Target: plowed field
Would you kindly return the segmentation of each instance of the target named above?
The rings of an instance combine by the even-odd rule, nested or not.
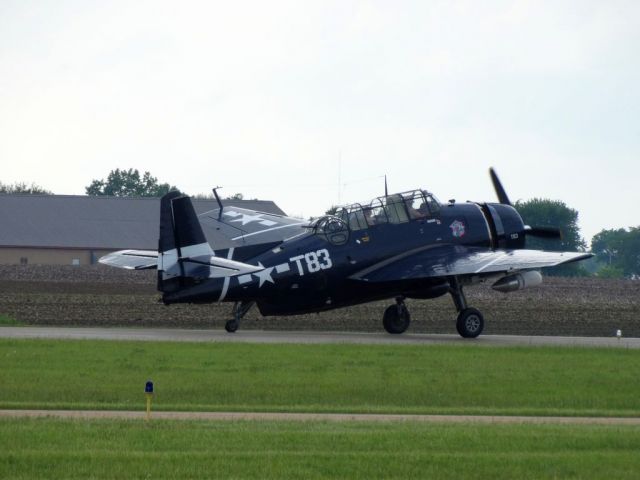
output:
[[[165,306],[158,301],[159,296],[155,289],[155,271],[132,272],[100,266],[73,267],[35,266],[0,266],[0,314],[30,325],[119,326],[165,326],[204,328],[222,328],[231,311],[231,304]],[[611,336],[620,328],[625,336],[640,337],[640,281],[581,278],[570,279],[546,277],[543,286],[509,294],[501,294],[484,285],[466,289],[468,303],[484,312],[486,321],[485,334]],[[368,304],[317,314],[288,317],[262,317],[255,308],[245,318],[242,328],[372,331],[381,331],[381,315],[389,301]],[[407,302],[412,314],[411,332],[455,333],[455,310],[449,295],[435,300],[411,300]]]

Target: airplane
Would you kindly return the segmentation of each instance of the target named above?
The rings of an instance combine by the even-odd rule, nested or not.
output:
[[[387,299],[396,300],[383,311],[382,322],[384,329],[391,334],[402,334],[410,326],[411,317],[405,299],[430,299],[450,294],[457,312],[455,327],[462,338],[475,338],[483,332],[484,314],[467,304],[463,288],[490,281],[494,290],[506,293],[542,284],[540,269],[590,258],[593,254],[581,252],[554,252],[525,249],[526,236],[560,238],[560,229],[527,226],[511,203],[495,171],[490,168],[490,176],[500,203],[472,202],[456,203],[454,199],[443,205],[431,192],[420,189],[392,194],[386,194],[365,204],[354,204],[338,208],[335,213],[307,222],[294,218],[223,205],[214,189],[219,208],[196,216],[190,197],[172,191],[161,198],[158,251],[126,250],[111,253],[98,260],[103,264],[130,269],[157,269],[157,287],[165,304],[233,302],[232,316],[224,327],[230,334],[237,330],[243,317],[256,304],[262,316],[305,314]],[[203,227],[224,235],[232,246],[218,249],[207,241]]]

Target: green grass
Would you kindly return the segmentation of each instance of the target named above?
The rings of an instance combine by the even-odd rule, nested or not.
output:
[[[144,409],[143,383],[150,377],[156,383],[155,410],[426,413],[628,416],[640,416],[640,353],[636,350],[572,348],[493,348],[470,346],[288,345],[202,343],[18,340],[2,339],[0,343],[0,408]]]
[[[6,315],[0,314],[0,326],[21,326],[25,324],[11,317]]]
[[[322,478],[437,478],[448,479],[471,478],[509,479],[544,478],[637,478],[640,471],[640,431],[635,427],[524,425],[445,425],[412,423],[238,422],[109,421],[105,420],[0,419],[0,478],[303,478],[307,479]]]

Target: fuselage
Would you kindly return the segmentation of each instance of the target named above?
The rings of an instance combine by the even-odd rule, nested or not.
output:
[[[372,284],[351,278],[356,273],[407,253],[447,245],[463,245],[489,249],[504,248],[515,249],[524,247],[524,225],[520,216],[513,207],[501,204],[451,203],[444,205],[434,202],[430,203],[430,208],[414,209],[406,194],[399,195],[396,203],[381,201],[377,207],[351,208],[338,212],[338,217],[328,217],[320,220],[304,234],[275,245],[264,245],[263,252],[254,245],[250,249],[241,247],[215,251],[216,256],[264,267],[261,271],[234,277],[203,279],[177,291],[163,293],[164,303],[194,303],[255,301],[263,315],[287,315],[321,311],[400,295],[421,298],[433,298],[448,292],[448,284],[444,278],[425,279],[414,281]]]

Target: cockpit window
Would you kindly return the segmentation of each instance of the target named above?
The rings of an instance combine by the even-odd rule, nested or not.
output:
[[[403,195],[404,201],[411,219],[418,219],[425,218],[431,215],[427,205],[427,202],[422,192],[418,191],[404,193]]]
[[[427,192],[423,192],[424,195],[426,200],[426,206],[428,209],[431,215],[434,216],[438,215],[440,211],[440,204],[438,200],[431,194]]]
[[[416,190],[377,198],[366,206],[355,204],[338,208],[335,215],[351,231],[364,230],[372,226],[389,223],[394,224],[404,223],[416,219],[426,218],[439,215],[440,205],[436,198],[427,191]]]
[[[336,210],[335,216],[342,220],[345,223],[349,222],[348,221],[348,212],[346,208],[342,207],[341,207]]]
[[[369,226],[362,206],[358,204],[354,204],[347,207],[342,207],[336,212],[336,216],[349,226],[350,231],[364,230]]]
[[[358,204],[353,204],[349,209],[348,223],[351,230],[353,231],[365,229],[369,226],[368,225],[362,206]]]
[[[325,240],[334,245],[343,245],[347,243],[349,238],[349,229],[346,223],[340,218],[335,216],[327,215],[317,220],[314,226],[314,230],[316,234],[324,238]]]
[[[407,211],[404,204],[402,195],[398,194],[396,194],[385,197],[386,202],[385,206],[390,223],[394,224],[408,222],[409,220],[408,216]]]
[[[369,207],[365,209],[365,216],[369,225],[374,225],[388,223],[388,218],[383,204],[380,199],[376,199],[371,202]]]

